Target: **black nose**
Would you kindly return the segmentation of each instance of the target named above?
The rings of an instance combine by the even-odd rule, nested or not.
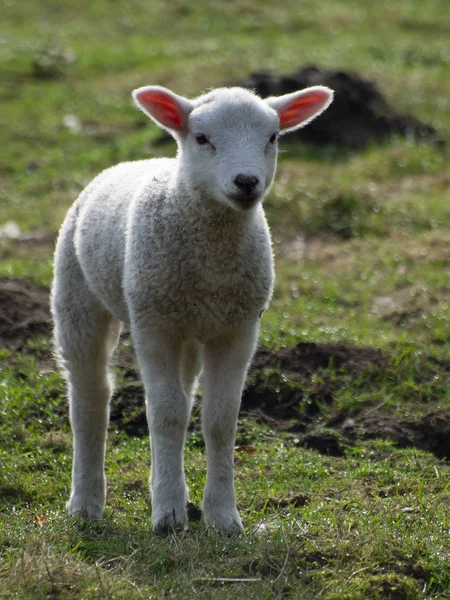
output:
[[[249,195],[252,193],[259,182],[258,177],[241,174],[238,174],[234,181],[235,185],[243,192]]]

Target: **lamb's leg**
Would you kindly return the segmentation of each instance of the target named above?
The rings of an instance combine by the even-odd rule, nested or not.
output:
[[[155,533],[161,534],[169,531],[185,529],[187,494],[184,473],[184,462],[183,457],[184,443],[190,411],[190,402],[183,388],[181,373],[182,342],[171,338],[167,333],[136,327],[134,339],[146,391],[148,420],[150,433],[152,458],[151,473],[152,521]]]
[[[71,273],[71,279],[65,283],[58,277],[53,302],[53,309],[55,321],[55,340],[61,363],[64,367],[69,389],[70,417],[74,441],[71,497],[67,506],[71,515],[79,514],[91,518],[101,518],[105,504],[106,486],[104,471],[104,459],[109,410],[108,405],[111,394],[111,384],[107,369],[110,357],[117,344],[120,332],[120,323],[107,314],[90,292],[80,276],[75,286],[73,279],[76,268],[66,271]]]
[[[254,352],[257,338],[257,327],[253,326],[246,329],[238,330],[229,335],[214,339],[206,344],[204,358],[204,373],[203,426],[206,444],[207,462],[207,478],[204,496],[204,511],[205,521],[219,530],[228,533],[239,533],[243,531],[242,523],[237,510],[234,483],[234,449],[237,421],[242,392],[249,363]]]

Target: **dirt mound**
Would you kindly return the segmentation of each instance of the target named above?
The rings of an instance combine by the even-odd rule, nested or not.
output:
[[[358,440],[382,439],[391,441],[401,448],[414,447],[426,451],[431,452],[440,459],[450,460],[450,411],[432,412],[423,416],[414,418],[403,418],[390,414],[374,415],[369,412],[352,419],[339,419],[325,424],[325,430],[312,426],[306,434],[296,440],[296,445],[314,449],[323,454],[334,456],[343,456],[346,447],[350,447]],[[334,429],[328,429],[331,425]]]
[[[263,348],[257,350],[250,369],[248,384],[243,395],[241,411],[281,429],[300,432],[308,430],[313,419],[321,410],[322,404],[332,404],[335,385],[327,369],[331,368],[356,375],[363,369],[372,366],[382,369],[385,359],[379,350],[371,348],[358,348],[343,344],[328,344],[300,343],[294,346],[285,348],[276,353]],[[323,376],[314,384],[312,391],[310,383],[313,376],[319,370],[323,370]],[[308,382],[308,394],[304,392],[304,382]]]
[[[388,360],[379,350],[372,348],[360,348],[342,344],[326,344],[300,343],[295,346],[285,348],[276,353],[263,348],[258,349],[251,367],[249,382],[243,396],[241,412],[277,429],[299,433],[296,444],[334,456],[342,456],[347,448],[359,439],[383,439],[390,440],[400,447],[414,447],[434,453],[438,458],[450,459],[450,411],[432,412],[420,417],[405,418],[390,414],[376,414],[371,408],[349,419],[345,414],[337,414],[327,421],[323,421],[321,408],[325,405],[332,405],[336,388],[341,383],[331,376],[330,369],[341,375],[350,375],[355,378],[364,370],[367,379],[372,368],[374,373],[385,370]],[[316,386],[310,386],[314,376],[320,370]],[[443,363],[441,368],[446,369],[447,365]]]
[[[242,398],[241,413],[266,423],[277,429],[303,433],[308,431],[314,423],[322,405],[333,402],[333,395],[336,384],[327,370],[333,367],[333,371],[347,372],[356,375],[368,367],[382,368],[385,358],[379,350],[371,348],[358,348],[343,344],[328,344],[300,343],[294,346],[285,348],[276,353],[264,348],[258,349],[252,362],[247,385]],[[126,381],[116,392],[113,398],[111,408],[111,420],[132,435],[145,435],[148,431],[145,413],[144,391],[141,383],[136,381],[137,374],[132,370],[128,370]],[[306,395],[304,389],[315,373],[321,369],[324,373],[311,393],[311,385]]]
[[[380,364],[385,362],[380,350],[372,348],[356,347],[344,344],[319,344],[308,342],[300,342],[294,346],[286,347],[275,353],[262,347],[257,350],[251,365],[250,372],[256,371],[265,368],[276,368],[292,376],[305,376],[310,375],[319,368],[326,368],[333,367],[339,369],[347,366],[358,370],[370,363]]]
[[[450,459],[450,411],[432,412],[416,419],[395,418],[391,415],[364,415],[354,420],[350,419],[343,422],[340,429],[349,440],[362,439],[388,439],[396,443],[400,447],[416,447],[420,449],[432,452],[439,458]]]
[[[318,69],[312,65],[290,74],[281,75],[264,72],[252,73],[248,79],[237,81],[237,85],[253,89],[263,97],[288,93],[313,85],[326,85],[335,91],[334,101],[325,113],[306,127],[290,135],[290,139],[294,138],[317,145],[333,144],[357,148],[362,148],[371,140],[379,141],[388,139],[393,135],[400,135],[420,139],[439,141],[443,139],[430,124],[426,124],[411,116],[397,113],[389,104],[373,83],[354,72]]]
[[[49,305],[49,293],[47,289],[34,286],[23,280],[0,277],[0,347],[17,350],[22,346],[28,337],[49,331],[51,327],[51,319]]]

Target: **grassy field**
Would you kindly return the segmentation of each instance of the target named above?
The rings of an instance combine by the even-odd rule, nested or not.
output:
[[[266,204],[277,260],[277,285],[271,307],[262,320],[261,345],[274,353],[313,344],[331,358],[296,377],[280,368],[266,368],[250,377],[249,394],[263,381],[275,407],[256,422],[250,410],[240,418],[236,452],[236,488],[246,536],[230,539],[207,531],[202,520],[194,520],[186,533],[157,539],[151,532],[148,492],[149,451],[147,437],[118,418],[111,423],[107,456],[108,502],[104,520],[94,522],[69,518],[64,510],[70,487],[71,444],[64,385],[51,357],[50,331],[29,337],[19,350],[7,344],[0,351],[0,598],[22,599],[255,598],[293,598],[341,600],[450,598],[450,274],[450,182],[447,145],[396,139],[358,151],[284,144],[276,183]],[[66,211],[84,185],[102,169],[120,161],[174,154],[174,144],[152,145],[159,132],[131,105],[130,90],[145,84],[167,85],[180,94],[193,95],[265,68],[285,74],[306,65],[354,70],[374,81],[393,107],[431,124],[446,137],[450,131],[449,22],[447,0],[392,0],[376,4],[357,0],[283,2],[152,0],[71,2],[7,1],[3,5],[0,27],[0,148],[0,228],[12,220],[23,232],[19,240],[0,238],[0,276],[46,287],[51,282],[53,241]],[[196,409],[187,443],[186,469],[193,504],[200,506],[205,477],[205,455]],[[140,394],[129,340],[124,340],[117,361],[117,403],[133,385]],[[288,389],[298,394],[294,413],[283,421],[279,415]],[[370,351],[378,360],[356,360]]]

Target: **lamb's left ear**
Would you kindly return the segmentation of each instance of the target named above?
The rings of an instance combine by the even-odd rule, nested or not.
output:
[[[191,103],[188,99],[177,95],[168,89],[160,86],[147,86],[136,89],[131,93],[135,102],[146,114],[160,126],[168,130],[173,134],[185,132],[186,128],[187,118],[193,107]]]
[[[300,91],[277,97],[268,98],[266,101],[270,106],[278,112],[280,119],[280,133],[286,133],[304,126],[324,111],[331,103],[333,99],[333,91],[325,86],[314,86]]]

